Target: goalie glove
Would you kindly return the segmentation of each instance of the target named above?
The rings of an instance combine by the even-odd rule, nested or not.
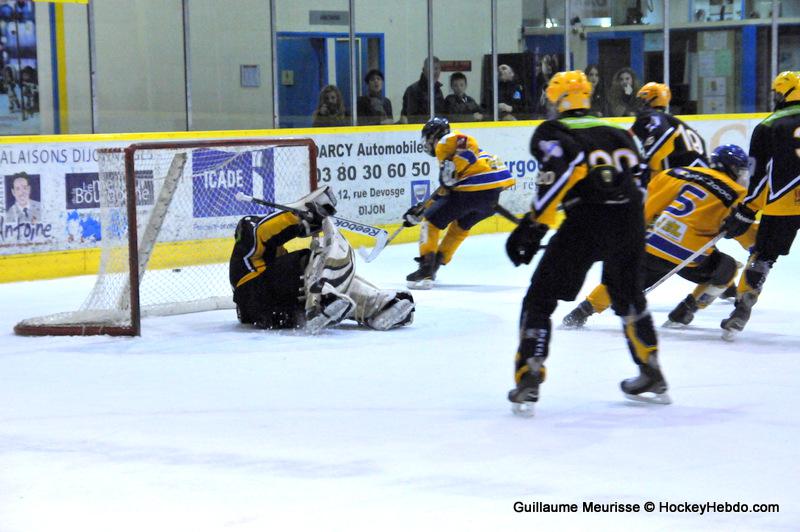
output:
[[[744,204],[740,204],[724,219],[719,232],[725,232],[725,238],[734,238],[740,236],[746,232],[755,221],[756,213]]]
[[[312,235],[318,232],[322,229],[322,221],[325,217],[334,215],[336,212],[336,198],[332,190],[326,185],[300,201],[304,201],[302,208],[298,208],[297,214],[300,219],[300,236],[304,237]]]
[[[422,221],[425,208],[424,202],[421,202],[416,205],[412,207],[404,213],[403,218],[403,227],[412,227],[418,225]]]
[[[550,228],[547,225],[539,223],[531,219],[527,214],[510,235],[506,243],[506,251],[509,258],[515,267],[521,264],[529,264],[540,247],[541,240]]]
[[[442,187],[449,189],[453,187],[457,183],[458,179],[457,179],[455,163],[450,160],[445,160],[440,167],[439,181]]]

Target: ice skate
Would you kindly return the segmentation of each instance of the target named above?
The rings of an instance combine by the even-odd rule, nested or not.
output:
[[[679,328],[687,325],[692,322],[695,313],[698,309],[697,303],[693,295],[690,294],[673,309],[668,315],[668,319],[663,325],[664,327],[671,328]]]
[[[527,373],[521,378],[519,384],[513,389],[508,392],[508,400],[512,403],[511,408],[513,414],[522,417],[532,417],[534,414],[534,406],[539,397],[539,387],[544,379],[544,368],[540,366],[538,369]]]
[[[421,289],[426,290],[432,288],[436,277],[436,273],[439,266],[439,262],[437,254],[429,253],[421,257],[417,257],[413,260],[419,262],[419,266],[417,270],[406,277],[408,289]]]
[[[652,355],[648,364],[639,366],[640,374],[636,377],[626,379],[621,382],[620,386],[626,398],[636,401],[649,403],[666,405],[671,404],[671,399],[667,393],[668,386],[658,366],[656,355]]]
[[[723,330],[722,336],[723,340],[731,341],[743,330],[750,318],[752,307],[755,303],[758,295],[754,296],[750,293],[745,293],[740,300],[736,301],[736,306],[729,317],[722,320],[720,325]]]
[[[579,305],[563,318],[562,323],[563,326],[569,328],[579,328],[584,326],[589,316],[591,316],[594,312],[594,308],[588,300],[583,300]]]
[[[733,341],[736,336],[742,331],[750,318],[751,308],[742,305],[738,305],[736,307],[728,318],[722,320],[720,324],[723,330],[722,336],[723,340],[729,341]]]
[[[735,301],[737,293],[737,287],[735,284],[731,284],[731,285],[727,287],[725,291],[720,295],[720,298],[727,301]],[[740,269],[741,267],[738,262],[737,266],[738,264]]]

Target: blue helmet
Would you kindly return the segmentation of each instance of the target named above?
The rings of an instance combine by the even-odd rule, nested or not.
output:
[[[440,138],[450,133],[450,128],[448,119],[443,117],[434,117],[425,124],[421,133],[424,152],[431,156],[435,156],[435,146]]]
[[[749,158],[745,151],[737,145],[731,144],[725,144],[714,149],[710,157],[711,167],[724,172],[741,184],[746,185],[749,178]]]

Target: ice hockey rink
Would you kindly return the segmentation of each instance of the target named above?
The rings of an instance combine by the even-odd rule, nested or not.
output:
[[[94,281],[88,277],[0,285],[0,532],[32,532],[62,530],[98,531],[607,530],[797,530],[800,423],[797,394],[800,371],[800,314],[796,279],[800,254],[780,259],[745,331],[732,344],[720,340],[719,321],[731,311],[731,303],[716,302],[684,330],[660,330],[662,363],[674,403],[668,406],[637,404],[622,397],[618,381],[636,373],[615,315],[593,316],[584,330],[554,330],[548,375],[534,418],[514,418],[507,404],[520,303],[533,267],[513,268],[503,253],[504,235],[470,236],[450,265],[441,268],[435,290],[416,293],[416,322],[398,331],[380,332],[344,325],[314,337],[241,328],[231,310],[144,320],[141,338],[20,338],[11,329],[20,318],[77,308]],[[381,287],[402,287],[405,275],[414,268],[415,245],[390,246],[371,264],[359,264],[359,272]],[[779,504],[779,511],[688,513],[660,511],[659,504],[707,503]],[[676,277],[652,293],[649,301],[657,324],[692,287]],[[653,513],[595,513],[583,511],[583,502],[644,504],[650,500],[657,506]],[[578,513],[514,512],[515,502],[579,505]],[[574,305],[562,302],[553,318],[556,324]],[[746,253],[727,242],[722,246],[743,262]],[[584,295],[600,277],[595,268],[584,286]]]

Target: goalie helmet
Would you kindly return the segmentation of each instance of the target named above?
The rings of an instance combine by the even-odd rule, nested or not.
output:
[[[576,70],[575,71],[559,72],[553,75],[548,84],[546,91],[546,97],[556,108],[559,113],[576,110],[584,109],[588,110],[591,106],[590,102],[592,91],[592,86],[584,72]]]
[[[669,105],[671,98],[671,90],[666,84],[653,82],[648,82],[638,91],[637,96],[647,106],[655,108],[665,108]]]
[[[749,160],[748,156],[742,148],[737,145],[731,144],[725,144],[714,149],[710,157],[711,167],[726,173],[740,184],[747,187],[749,179]]]
[[[800,102],[800,73],[793,71],[784,71],[777,75],[772,84],[772,90],[774,91],[776,108],[779,108],[787,104],[795,102]]]
[[[443,117],[434,117],[425,124],[421,133],[421,139],[425,153],[435,158],[435,146],[442,137],[450,133],[450,128],[449,121]]]

